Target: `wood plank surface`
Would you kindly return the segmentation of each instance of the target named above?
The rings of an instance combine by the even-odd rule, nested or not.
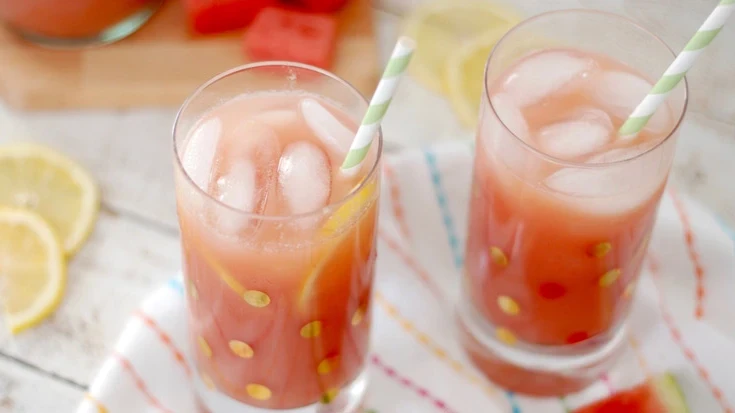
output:
[[[26,366],[13,360],[0,356],[0,413],[63,413],[72,412],[84,395],[84,391],[80,388]]]

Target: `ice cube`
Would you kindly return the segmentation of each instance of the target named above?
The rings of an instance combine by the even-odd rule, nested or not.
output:
[[[283,198],[294,215],[318,210],[326,205],[331,191],[331,176],[328,158],[323,151],[311,143],[300,141],[291,144],[285,148],[278,165],[278,181]]]
[[[300,101],[300,107],[302,115],[307,124],[313,132],[328,149],[332,153],[341,160],[347,153],[354,137],[355,133],[343,124],[327,109],[314,99],[306,98]]]
[[[212,173],[213,166],[218,147],[218,142],[220,139],[222,131],[222,121],[218,118],[214,117],[208,119],[199,125],[191,132],[187,142],[184,147],[183,154],[181,159],[184,170],[195,184],[204,191],[208,191]]]
[[[270,110],[257,115],[257,120],[264,123],[279,132],[286,133],[295,128],[298,128],[298,124],[300,120],[299,114],[295,110],[283,109],[276,109],[274,110]]]
[[[652,84],[645,79],[629,72],[609,71],[597,75],[588,85],[588,92],[595,102],[614,116],[622,119],[626,119],[652,88]],[[666,133],[672,126],[672,122],[669,104],[663,103],[648,122],[645,128],[654,133]]]
[[[258,163],[262,160],[274,162],[277,161],[280,145],[276,131],[265,123],[253,119],[249,119],[239,123],[233,130],[231,134],[225,134],[224,143],[225,148],[224,152],[228,160],[248,159],[252,159]]]
[[[625,164],[620,165],[596,167],[590,168],[564,168],[557,171],[544,180],[544,185],[555,192],[557,196],[566,201],[573,207],[592,213],[604,215],[615,215],[628,212],[642,205],[652,197],[661,182],[650,179],[641,179],[641,163],[632,168]]]
[[[576,80],[580,81],[586,79],[591,71],[595,66],[595,60],[588,58],[577,57],[569,53],[560,51],[540,52],[523,60],[507,78],[503,86],[504,90],[510,94],[520,107],[525,107],[539,102],[546,97],[569,86],[577,86],[569,84]]]
[[[537,139],[540,149],[551,156],[568,160],[595,152],[610,142],[613,132],[613,125],[611,120],[605,112],[594,108],[579,111],[575,118],[545,126],[539,131]]]
[[[658,140],[648,140],[644,142],[633,146],[612,149],[599,154],[592,157],[585,162],[589,163],[608,163],[621,161],[633,158],[649,150],[658,144]]]
[[[248,119],[233,126],[229,133],[225,132],[220,146],[222,155],[217,161],[217,169],[222,177],[238,171],[245,174],[246,169],[242,167],[243,162],[252,165],[254,179],[255,197],[250,208],[252,212],[260,214],[264,213],[269,194],[276,184],[276,175],[281,149],[280,141],[274,129],[259,120]]]
[[[256,200],[256,187],[257,183],[255,166],[252,162],[243,160],[238,160],[231,166],[226,174],[219,177],[216,182],[216,196],[220,201],[229,206],[245,212],[253,212]]]
[[[528,137],[528,124],[523,114],[511,96],[505,93],[499,93],[491,98],[491,101],[497,115],[505,126],[509,130],[514,134],[524,140]]]
[[[265,192],[268,188],[258,188],[256,165],[248,160],[237,160],[230,166],[228,171],[217,179],[214,188],[214,196],[223,203],[237,210],[235,211],[216,207],[212,209],[216,225],[220,232],[226,235],[234,235],[242,231],[250,221],[247,213],[255,212],[256,202],[265,200]]]

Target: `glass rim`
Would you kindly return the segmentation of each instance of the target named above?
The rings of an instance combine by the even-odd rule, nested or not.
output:
[[[514,137],[526,149],[548,161],[567,167],[591,169],[619,165],[631,162],[644,156],[660,147],[678,132],[686,113],[689,102],[689,90],[688,79],[684,76],[684,102],[675,125],[667,135],[655,145],[632,157],[620,160],[591,163],[565,160],[546,153],[536,148],[515,134],[506,124],[498,114],[490,98],[490,93],[488,83],[488,74],[493,57],[503,44],[519,29],[538,20],[556,15],[577,13],[602,16],[619,20],[644,33],[652,38],[672,55],[672,60],[677,56],[676,52],[657,35],[633,20],[625,16],[607,11],[584,9],[566,9],[545,12],[531,17],[520,22],[507,31],[498,41],[487,58],[483,75],[484,91],[482,98],[490,107],[494,115],[500,122],[504,130]]]
[[[199,86],[186,98],[176,114],[172,129],[173,147],[175,158],[175,165],[185,178],[186,184],[193,187],[198,194],[222,208],[249,218],[272,222],[296,220],[326,214],[336,210],[351,200],[366,187],[376,174],[382,157],[383,141],[382,126],[377,129],[375,140],[371,145],[377,144],[377,153],[374,161],[369,171],[363,179],[343,197],[336,201],[328,203],[319,209],[297,214],[283,215],[267,215],[248,211],[227,205],[211,195],[195,183],[183,166],[181,158],[181,148],[176,139],[179,129],[181,118],[185,111],[196,98],[209,87],[226,78],[253,69],[272,67],[288,67],[306,70],[330,78],[345,87],[357,97],[368,107],[370,102],[354,85],[333,73],[315,66],[291,61],[261,61],[241,65],[220,73],[214,76]]]

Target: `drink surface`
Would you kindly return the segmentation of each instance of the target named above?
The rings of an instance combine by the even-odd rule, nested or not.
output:
[[[475,307],[494,327],[496,337],[505,344],[560,345],[577,343],[614,333],[626,315],[644,257],[658,204],[668,174],[673,140],[660,144],[675,127],[676,119],[668,105],[663,105],[637,137],[619,137],[616,131],[653,85],[633,69],[606,56],[565,49],[549,49],[526,56],[509,68],[488,88],[492,105],[484,105],[478,134],[468,232],[466,285]]]
[[[190,315],[190,325],[199,371],[205,384],[230,397],[250,405],[281,409],[330,402],[362,371],[368,343],[370,290],[374,271],[378,179],[373,173],[353,196],[349,194],[365,179],[374,160],[370,155],[356,176],[345,176],[338,170],[358,125],[341,110],[319,96],[293,92],[261,92],[239,96],[209,111],[194,125],[180,153],[182,165],[192,181],[214,199],[208,198],[188,182],[176,184]]]

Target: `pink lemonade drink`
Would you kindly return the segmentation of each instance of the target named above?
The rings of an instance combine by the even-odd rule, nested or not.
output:
[[[379,139],[357,174],[344,175],[339,169],[357,128],[356,120],[368,105],[356,90],[330,74],[307,66],[283,63],[263,63],[239,68],[221,75],[200,88],[183,106],[175,127],[177,201],[182,243],[192,348],[198,374],[198,396],[203,412],[216,413],[264,412],[278,409],[290,412],[352,412],[357,408],[366,387],[364,369],[370,326],[370,302],[376,250],[377,200],[379,189]]]
[[[566,25],[585,19],[596,21],[602,31],[613,25],[637,31],[636,36],[652,36],[623,18],[596,12],[569,11],[545,14],[520,25],[501,40],[487,64],[487,95],[483,101],[477,137],[469,221],[464,300],[460,313],[466,346],[472,358],[491,379],[514,391],[542,395],[556,395],[578,390],[601,376],[622,344],[624,322],[630,306],[672,160],[675,142],[673,136],[684,109],[685,93],[683,86],[655,114],[638,136],[619,136],[616,132],[652,86],[651,79],[658,72],[637,61],[635,51],[631,55],[608,53],[608,46],[588,41],[518,51],[513,40],[553,20]],[[652,41],[651,62],[661,55],[661,71],[673,56],[659,41]],[[645,50],[647,43],[634,46]]]

